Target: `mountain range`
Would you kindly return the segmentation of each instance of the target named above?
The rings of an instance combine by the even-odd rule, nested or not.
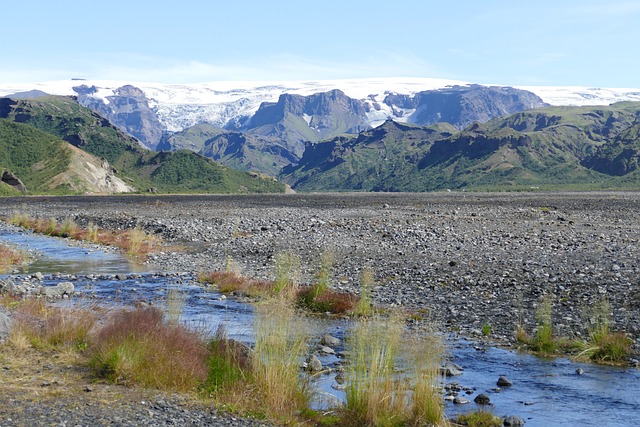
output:
[[[0,94],[16,90],[10,97],[23,103],[51,93],[71,95],[81,104],[107,120],[109,124],[133,137],[130,142],[137,150],[152,149],[167,157],[172,152],[194,152],[215,160],[231,168],[277,176],[297,189],[311,191],[343,190],[392,191],[421,191],[446,188],[478,188],[496,185],[553,185],[557,181],[566,183],[590,182],[595,185],[613,185],[623,177],[628,182],[634,182],[633,103],[604,107],[580,107],[588,110],[558,109],[557,104],[591,105],[623,100],[640,101],[640,90],[563,87],[518,88],[429,79],[370,79],[344,81],[260,83],[223,83],[192,85],[155,85],[125,82],[61,81],[19,86],[0,87]],[[604,125],[597,120],[603,114],[608,118]],[[96,152],[97,157],[105,160],[104,153]]]
[[[91,192],[96,193],[106,193],[140,191],[171,193],[215,192],[219,193],[242,192],[284,192],[285,186],[271,178],[231,169],[188,150],[157,153],[141,146],[139,141],[118,129],[106,119],[88,108],[79,105],[74,98],[61,96],[40,96],[34,99],[0,98],[0,194],[16,194],[28,192],[32,194],[53,193],[62,194]]]
[[[282,170],[280,178],[299,191],[426,191],[449,189],[512,189],[521,190],[534,188],[557,189],[561,188],[588,189],[621,188],[637,189],[640,185],[640,102],[621,102],[610,106],[594,107],[549,107],[524,111],[484,123],[475,123],[460,131],[448,124],[439,124],[428,127],[410,125],[389,120],[379,127],[355,136],[342,136],[318,143],[308,143],[304,155],[297,165],[289,165]]]

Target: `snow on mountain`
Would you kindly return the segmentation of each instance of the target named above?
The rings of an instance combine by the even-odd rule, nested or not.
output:
[[[449,86],[470,84],[464,81],[424,78],[382,78],[377,79],[324,80],[316,81],[244,82],[231,81],[190,84],[163,84],[125,81],[71,80],[16,84],[0,84],[0,96],[32,90],[39,90],[56,95],[75,95],[74,86],[95,86],[97,91],[91,95],[108,103],[108,98],[121,86],[132,85],[142,90],[149,101],[149,106],[154,109],[161,123],[170,131],[178,131],[201,122],[208,122],[221,128],[242,118],[252,116],[263,102],[276,102],[283,93],[306,95],[340,89],[349,97],[365,101],[369,107],[368,118],[372,126],[376,126],[391,116],[398,117],[398,108],[383,104],[387,94],[400,94],[413,95],[418,92],[443,88]],[[533,92],[552,105],[606,105],[620,101],[640,101],[640,89],[532,86],[516,87]],[[402,111],[407,118],[413,110]],[[394,107],[397,114],[391,113]]]

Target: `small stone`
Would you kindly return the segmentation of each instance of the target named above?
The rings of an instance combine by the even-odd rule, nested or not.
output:
[[[479,394],[474,398],[474,402],[479,405],[485,405],[490,404],[490,399],[487,395],[483,394]]]
[[[332,347],[336,347],[341,345],[341,340],[337,338],[330,335],[323,335],[320,341],[320,344],[325,346]]]
[[[84,385],[83,391],[88,392],[92,392],[93,390],[92,386],[88,385],[86,385],[85,387]]]
[[[326,346],[324,346],[319,349],[319,352],[324,355],[334,355],[336,351],[331,348]]]
[[[118,273],[120,274],[116,274],[116,279],[122,281],[127,280],[127,276],[126,274]]]
[[[323,368],[321,361],[315,355],[311,355],[306,359],[307,365],[307,370],[313,372],[317,372],[322,370]]]
[[[584,374],[584,370],[581,368],[577,368],[575,372],[578,375],[582,375]]]
[[[513,384],[506,376],[502,375],[501,375],[498,380],[497,382],[497,386],[502,387],[512,386]]]
[[[525,422],[521,417],[513,415],[512,416],[508,416],[504,418],[503,425],[506,427],[521,427],[525,425]]]
[[[453,399],[453,403],[457,405],[461,405],[470,403],[470,400],[467,399],[459,396],[457,396]]]

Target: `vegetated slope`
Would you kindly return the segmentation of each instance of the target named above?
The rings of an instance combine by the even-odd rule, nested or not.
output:
[[[0,116],[18,122],[24,123],[54,135],[91,154],[107,161],[118,171],[115,173],[140,191],[151,188],[161,192],[283,192],[285,186],[271,179],[230,169],[192,152],[168,153],[156,153],[142,147],[137,140],[127,135],[112,125],[104,118],[87,108],[80,106],[73,98],[52,96],[26,100],[0,99]]]
[[[354,134],[370,128],[363,103],[347,96],[342,91],[337,90],[305,96],[285,94],[281,95],[277,103],[263,103],[258,110],[251,118],[246,126],[241,129],[249,133],[266,136],[275,137],[286,143],[285,147],[291,150],[293,154],[299,157],[303,154],[305,141],[316,141],[346,133]]]
[[[13,183],[3,182],[0,186],[0,195],[20,194],[26,192],[33,194],[54,193],[58,194],[127,192],[132,190],[125,183],[114,175],[109,165],[93,156],[76,148],[56,137],[27,125],[0,118],[0,175],[4,178],[8,176]]]
[[[213,159],[234,169],[249,171],[259,171],[275,177],[283,167],[300,159],[288,149],[276,138],[220,129],[206,123],[202,123],[165,137],[158,146],[158,150],[165,150],[174,151],[180,149],[187,149]]]
[[[433,129],[412,127],[387,122],[381,127],[352,138],[338,138],[309,145],[298,166],[285,168],[280,176],[296,189],[306,191],[341,190],[385,191],[426,191],[442,189],[521,189],[533,186],[547,188],[640,188],[640,174],[638,167],[640,120],[640,103],[621,103],[606,107],[555,107],[526,111],[482,124],[474,124],[460,132],[438,132]]]
[[[246,170],[256,170],[275,175],[285,166],[297,163],[303,154],[306,141],[317,142],[324,139],[347,134],[354,134],[371,128],[371,123],[382,122],[392,116],[400,121],[421,124],[449,122],[459,129],[474,121],[484,121],[527,109],[545,105],[540,98],[530,92],[507,87],[488,87],[477,85],[471,85],[421,92],[412,95],[387,94],[379,103],[380,94],[372,94],[366,99],[352,99],[339,90],[318,93],[306,96],[287,94],[282,94],[276,103],[263,103],[253,116],[243,120],[239,119],[227,125],[228,129],[242,130],[243,134],[232,131],[223,131],[210,125],[200,124],[164,138],[157,149],[170,150],[187,148],[235,168]]]

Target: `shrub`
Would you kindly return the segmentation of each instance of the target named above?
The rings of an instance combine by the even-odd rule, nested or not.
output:
[[[346,292],[340,292],[327,289],[318,294],[317,289],[312,286],[308,286],[299,288],[296,300],[299,307],[315,312],[322,313],[344,314],[353,310],[357,303],[357,299],[353,294]]]

